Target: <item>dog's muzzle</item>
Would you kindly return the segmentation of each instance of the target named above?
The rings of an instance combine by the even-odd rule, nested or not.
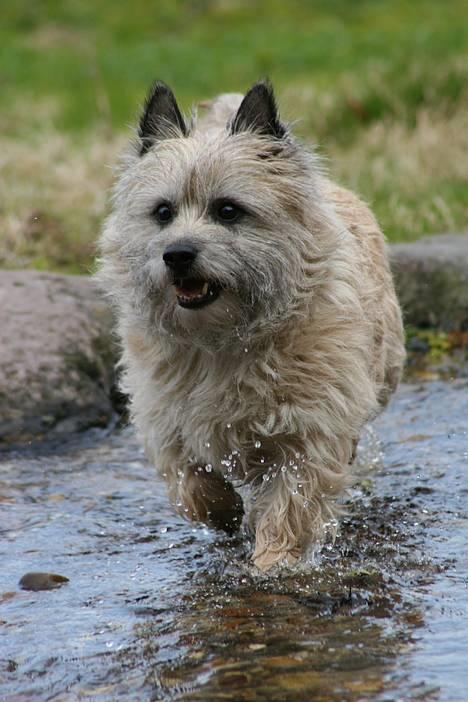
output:
[[[200,278],[193,274],[193,266],[198,254],[198,250],[193,244],[185,242],[168,245],[163,254],[163,261],[170,271],[178,303],[182,307],[186,309],[199,309],[215,301],[219,295],[221,287],[215,283]]]

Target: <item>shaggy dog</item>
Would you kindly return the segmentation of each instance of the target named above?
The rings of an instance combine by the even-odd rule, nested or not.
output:
[[[247,522],[255,536],[254,562],[262,571],[281,563],[293,563],[336,525],[340,499],[350,479],[350,466],[362,426],[384,406],[400,378],[404,355],[401,316],[390,274],[384,238],[370,210],[354,195],[328,180],[317,157],[294,138],[280,118],[270,84],[261,81],[243,96],[228,94],[215,99],[202,119],[184,120],[171,90],[159,81],[151,89],[139,125],[138,138],[124,158],[114,193],[113,208],[102,233],[100,279],[116,305],[119,333],[122,343],[123,390],[130,396],[132,417],[145,442],[147,454],[168,485],[170,498],[184,516],[231,532],[240,526],[244,506],[235,486],[250,485],[251,502]]]

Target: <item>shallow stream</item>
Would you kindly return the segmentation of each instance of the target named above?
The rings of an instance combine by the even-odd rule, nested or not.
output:
[[[468,380],[403,385],[389,408],[365,434],[359,450],[360,481],[353,490],[337,542],[324,549],[318,563],[272,577],[258,576],[248,564],[249,545],[243,537],[229,538],[183,521],[169,507],[162,485],[147,464],[131,429],[84,436],[59,448],[33,448],[0,456],[0,700],[7,702],[34,700],[112,700],[274,702],[416,701],[465,702],[468,698],[468,583],[467,514],[468,490]],[[66,576],[70,581],[58,589],[35,592],[19,589],[18,582],[27,571],[48,571]]]

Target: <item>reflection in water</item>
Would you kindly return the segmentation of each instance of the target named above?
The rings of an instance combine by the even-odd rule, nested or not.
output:
[[[59,451],[3,456],[0,478],[0,558],[0,698],[6,700],[131,699],[166,700],[344,701],[437,700],[448,702],[465,699],[463,643],[466,635],[467,564],[463,562],[463,511],[467,495],[466,471],[468,442],[464,420],[468,415],[467,383],[459,381],[403,387],[390,408],[367,434],[358,456],[362,471],[336,544],[325,548],[318,563],[272,577],[256,575],[248,564],[249,545],[243,537],[228,538],[179,520],[168,505],[163,488],[145,462],[131,430],[86,438]],[[17,581],[28,571],[59,573],[71,579],[64,588],[37,592],[21,591]]]

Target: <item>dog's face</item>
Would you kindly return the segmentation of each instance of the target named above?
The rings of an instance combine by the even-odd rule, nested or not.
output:
[[[314,253],[310,233],[309,209],[313,208],[313,163],[309,156],[295,144],[279,121],[271,89],[261,82],[252,88],[227,123],[213,124],[213,113],[206,129],[202,123],[188,130],[171,92],[165,85],[157,84],[150,95],[140,124],[138,152],[129,157],[116,189],[114,210],[103,236],[104,261],[109,256],[121,282],[125,277],[125,290],[117,291],[118,279],[113,284],[118,298],[132,290],[131,303],[146,320],[148,329],[167,336],[216,346],[243,342],[251,335],[273,326],[289,315],[306,288],[307,267],[312,264]]]

